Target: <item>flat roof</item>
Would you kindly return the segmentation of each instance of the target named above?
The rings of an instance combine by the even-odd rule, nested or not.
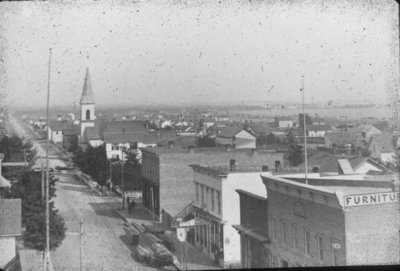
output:
[[[267,196],[261,196],[247,191],[240,189],[236,189],[236,191],[237,193],[246,195],[252,197],[262,200],[267,200]]]
[[[286,185],[291,186],[297,188],[302,188],[311,192],[315,192],[335,196],[342,207],[343,207],[343,195],[353,195],[375,193],[390,192],[394,191],[392,187],[376,187],[368,186],[364,183],[358,186],[349,186],[339,185],[337,186],[313,185],[302,183],[288,179],[287,179],[282,176],[277,176],[267,175],[262,173],[261,176],[264,182],[270,180],[282,183]]]
[[[240,173],[260,173],[262,170],[262,166],[264,165],[252,165],[248,166],[236,165],[233,171],[229,165],[213,166],[203,166],[195,164],[193,165],[189,165],[194,169],[198,169],[220,176],[225,176],[229,174]]]

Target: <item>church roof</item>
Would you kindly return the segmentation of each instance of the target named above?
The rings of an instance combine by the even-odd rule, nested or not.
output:
[[[94,95],[93,95],[91,82],[90,77],[89,68],[87,68],[84,82],[82,94],[80,102],[80,104],[93,104],[95,103],[94,99]]]

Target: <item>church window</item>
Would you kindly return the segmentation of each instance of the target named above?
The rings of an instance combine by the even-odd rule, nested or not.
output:
[[[90,120],[90,110],[88,110],[90,109],[86,110],[86,120]]]

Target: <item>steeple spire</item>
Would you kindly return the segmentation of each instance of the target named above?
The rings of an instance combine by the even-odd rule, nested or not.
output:
[[[89,68],[87,68],[84,82],[82,94],[80,102],[80,104],[93,104],[95,103],[94,99],[94,95],[93,95],[91,82],[90,77]]]

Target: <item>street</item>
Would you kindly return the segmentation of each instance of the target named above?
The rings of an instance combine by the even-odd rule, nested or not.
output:
[[[156,270],[153,268],[144,266],[134,260],[134,248],[128,244],[123,227],[123,220],[116,215],[113,210],[121,208],[121,198],[117,197],[101,196],[91,190],[73,175],[73,173],[68,171],[62,172],[54,172],[55,177],[59,180],[56,183],[56,191],[55,206],[65,221],[67,229],[66,236],[61,245],[56,250],[51,252],[51,260],[55,270],[79,270],[80,264],[80,254],[81,248],[79,220],[83,219],[83,229],[82,264],[85,270]],[[37,149],[37,156],[42,157],[45,155],[45,141],[39,140],[32,129],[24,123],[19,123],[14,119],[10,120],[16,131],[23,133],[25,137],[31,138],[35,148]],[[60,153],[58,149],[51,145],[49,149],[50,163],[50,167],[61,166],[65,166],[67,163]],[[42,161],[34,162],[39,165]]]

